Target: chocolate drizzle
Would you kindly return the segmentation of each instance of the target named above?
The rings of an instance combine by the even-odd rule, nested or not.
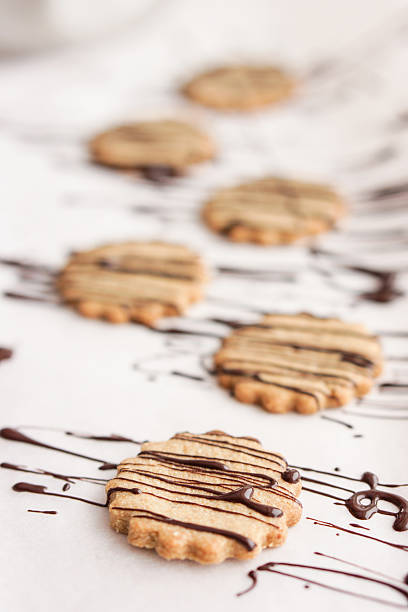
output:
[[[77,432],[69,431],[65,431],[66,435],[82,439],[86,439],[99,441],[126,442],[132,443],[140,445],[148,441],[146,440],[142,441],[138,441],[131,438],[126,437],[117,434],[101,435],[88,434]]]
[[[360,294],[360,297],[367,300],[382,303],[388,303],[404,295],[404,293],[396,288],[397,272],[391,271],[376,270],[359,266],[349,266],[348,269],[365,274],[369,275],[377,279],[377,287],[372,291],[364,292]]]
[[[315,525],[323,526],[331,528],[347,533],[355,535],[381,543],[394,548],[408,552],[408,545],[406,545],[395,543],[389,541],[374,537],[374,536],[359,532],[348,529],[349,528],[342,527],[333,523],[310,517],[305,517],[309,520],[313,521]]]
[[[274,561],[264,564],[249,572],[248,576],[251,580],[251,585],[245,590],[237,594],[239,596],[246,594],[255,588],[257,584],[257,572],[267,572],[281,575],[329,590],[348,595],[361,599],[399,608],[406,608],[408,605],[408,592],[406,588],[397,585],[387,580],[367,576],[362,574],[326,567],[304,564]],[[296,568],[300,569],[313,570],[320,573],[339,575],[349,578],[384,586],[402,595],[405,599],[405,605],[400,604],[357,592],[337,587],[333,585],[325,583],[284,571],[276,569],[277,567]],[[339,559],[335,559],[347,563],[349,562]],[[361,568],[366,570],[368,568]]]
[[[67,475],[51,471],[40,469],[31,469],[25,466],[4,462],[0,464],[0,468],[7,469],[27,473],[44,475],[52,477],[58,480],[62,480],[66,483],[64,486],[71,484],[73,484],[77,481],[81,481],[90,483],[95,484],[104,484],[108,480],[94,477],[80,476]]]
[[[10,349],[2,347],[0,347],[0,361],[5,360],[7,360],[11,358],[13,354],[13,351]]]
[[[338,490],[353,493],[350,497],[346,499],[321,490],[312,489],[303,485],[303,490],[325,497],[336,500],[346,507],[353,516],[361,520],[368,520],[377,512],[381,514],[390,515],[395,517],[393,528],[397,531],[403,531],[408,529],[408,500],[394,493],[387,491],[378,490],[377,486],[391,488],[395,488],[404,485],[388,484],[383,484],[379,485],[379,480],[377,476],[371,472],[365,472],[360,479],[315,469],[299,467],[300,470],[307,471],[334,476],[338,478],[356,482],[364,482],[368,484],[370,488],[363,491],[359,491],[355,492],[339,485],[307,477],[302,474],[302,480]],[[378,500],[388,501],[398,508],[397,513],[389,512],[378,508]],[[368,499],[370,502],[367,506],[362,503],[364,499]]]
[[[289,468],[282,472],[281,475],[282,479],[292,484],[298,482],[300,479],[300,474],[298,470],[290,468]]]
[[[12,489],[17,492],[26,492],[36,494],[46,495],[51,496],[72,499],[86,503],[92,505],[100,507],[106,507],[107,503],[100,503],[95,501],[80,497],[58,493],[52,492],[48,492],[46,486],[23,482],[19,482],[13,485]]]
[[[381,491],[377,489],[378,483],[378,477],[371,472],[365,472],[362,476],[361,480],[369,485],[369,489],[355,493],[344,503],[353,516],[361,520],[368,520],[375,514],[380,511],[377,504],[381,500],[386,501],[398,507],[393,527],[397,531],[404,531],[408,529],[408,501],[403,497],[387,491]],[[362,502],[367,499],[371,502],[365,506]]]
[[[148,180],[154,183],[163,184],[161,183],[166,183],[171,179],[180,176],[180,174],[177,169],[170,166],[164,165],[146,165],[138,168],[142,174],[144,179]]]
[[[138,513],[133,516],[139,518],[143,518],[178,526],[192,530],[206,532],[220,535],[235,540],[244,546],[249,552],[256,548],[255,542],[249,538],[239,533],[214,527],[188,522],[180,521],[152,511],[144,509],[135,509],[133,510]],[[124,508],[118,507],[113,507],[113,509],[121,510]]]
[[[73,456],[108,465],[103,459],[101,459],[82,454],[72,451],[44,443],[27,436],[17,429],[11,428],[4,428],[0,430],[0,437],[10,440],[29,444],[52,450]],[[105,468],[108,469],[113,469],[114,465],[112,464],[108,464],[112,466],[111,468]]]

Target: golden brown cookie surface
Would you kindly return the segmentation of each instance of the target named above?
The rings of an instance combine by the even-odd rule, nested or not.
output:
[[[167,559],[190,559],[203,563],[218,563],[230,557],[243,559],[253,557],[264,548],[277,546],[284,542],[288,526],[298,523],[301,513],[301,506],[297,499],[301,486],[298,472],[289,469],[285,460],[280,454],[265,451],[257,439],[245,437],[234,437],[218,430],[199,435],[184,432],[176,435],[166,442],[149,442],[144,444],[139,455],[125,460],[118,467],[118,476],[107,483],[107,491],[111,525],[116,531],[127,534],[129,543],[138,547],[155,549],[158,554]]]
[[[171,169],[182,169],[189,165],[205,161],[212,158],[215,153],[214,144],[206,134],[194,126],[180,121],[170,120],[163,120],[159,121],[147,121],[124,125],[113,128],[94,137],[90,144],[91,157],[97,162],[108,166],[126,169],[140,169],[152,167],[167,167]]]
[[[274,177],[267,177],[220,190],[204,205],[203,217],[207,225],[214,231],[236,242],[249,242],[267,245],[286,244],[306,236],[317,234],[331,229],[338,219],[345,215],[346,208],[339,196],[328,186]]]
[[[184,86],[183,93],[195,101],[207,106],[224,110],[249,110],[275,103],[290,97],[293,92],[295,85],[293,79],[279,68],[272,66],[266,66],[233,65],[219,68],[202,73],[195,77]]]
[[[125,322],[132,320],[151,326],[160,317],[181,315],[190,304],[201,299],[204,285],[207,279],[207,271],[198,255],[184,246],[159,242],[130,242],[103,246],[89,251],[75,253],[60,273],[57,280],[57,287],[64,301],[74,306],[82,315],[93,318],[103,318],[115,323]]]
[[[371,388],[374,377],[380,374],[383,362],[381,349],[377,338],[369,334],[364,325],[345,323],[337,319],[324,319],[305,314],[293,315],[267,315],[256,325],[239,327],[228,336],[214,358],[215,369],[219,383],[232,391],[238,400],[247,403],[259,404],[269,412],[280,413],[294,410],[306,414],[314,413],[322,409],[343,405],[353,398],[365,395]]]

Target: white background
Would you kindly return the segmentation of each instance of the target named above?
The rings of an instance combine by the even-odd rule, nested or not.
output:
[[[389,239],[388,231],[404,232],[408,219],[408,207],[385,214],[367,214],[366,190],[406,180],[408,129],[398,117],[406,110],[406,84],[408,12],[403,1],[303,2],[170,0],[158,4],[139,21],[107,38],[30,57],[5,57],[0,64],[1,257],[14,257],[59,267],[70,251],[110,241],[144,238],[164,238],[191,244],[214,267],[220,264],[286,270],[296,275],[296,283],[244,281],[215,273],[209,296],[275,311],[306,311],[364,322],[374,331],[407,330],[405,298],[385,306],[355,299],[358,292],[373,287],[372,278],[343,271],[344,262],[403,269],[408,263],[408,252],[403,239]],[[217,349],[217,340],[172,336],[169,347],[165,337],[134,325],[114,326],[81,318],[66,308],[0,298],[0,345],[14,348],[14,359],[0,363],[0,400],[3,425],[70,429],[160,440],[181,429],[200,432],[215,428],[261,438],[266,448],[283,452],[292,463],[359,476],[366,470],[378,471],[383,482],[406,482],[407,395],[373,392],[370,401],[328,413],[347,422],[353,429],[314,416],[272,415],[233,400],[208,377],[202,383],[167,375],[174,369],[201,375],[200,357]],[[330,607],[333,611],[356,605],[364,612],[377,605],[314,587],[305,590],[302,583],[276,575],[261,575],[258,589],[238,600],[234,594],[248,584],[245,572],[269,560],[319,564],[347,571],[347,566],[313,556],[318,550],[402,578],[407,568],[406,552],[315,524],[306,517],[330,521],[347,528],[355,519],[328,499],[305,492],[303,520],[289,532],[284,548],[264,552],[255,560],[204,567],[188,562],[166,562],[152,552],[133,549],[109,528],[106,510],[72,501],[13,492],[10,487],[19,480],[48,485],[50,491],[61,492],[61,481],[0,469],[2,509],[1,561],[2,608],[8,612],[50,610],[191,610],[241,610],[263,605],[286,611]],[[321,247],[338,253],[336,257],[313,258],[304,246],[270,249],[229,244],[201,227],[197,213],[204,198],[214,187],[267,172],[334,182],[349,201],[354,215],[342,224],[342,230],[318,240]],[[88,165],[85,140],[99,129],[123,119],[181,115],[201,123],[215,137],[220,151],[216,161],[194,169],[189,176],[168,187],[156,187]],[[297,98],[284,106],[247,116],[218,114],[189,104],[175,93],[180,83],[196,70],[231,59],[276,61],[291,69],[301,82]],[[92,463],[42,449],[2,440],[2,460],[66,473],[103,476]],[[59,432],[23,430],[43,440],[115,462],[137,451],[134,445],[74,440]],[[376,515],[363,533],[408,545],[407,534],[393,531],[391,517]],[[402,599],[380,588],[315,574],[311,578],[398,602]],[[222,307],[210,299],[188,313],[197,319],[208,315],[251,316],[247,308]],[[18,278],[14,269],[0,267],[0,289],[34,293],[38,288]],[[382,380],[407,382],[408,365],[391,359]],[[407,356],[407,339],[383,337],[385,356]],[[104,501],[103,487],[76,483],[69,493]],[[135,206],[161,207],[165,216],[136,213]],[[330,60],[331,70],[313,78],[312,68]],[[57,516],[26,513],[27,509],[57,509]],[[316,265],[335,274],[330,281],[315,270]],[[194,322],[196,328],[210,329],[207,323]],[[408,286],[403,273],[398,286]]]

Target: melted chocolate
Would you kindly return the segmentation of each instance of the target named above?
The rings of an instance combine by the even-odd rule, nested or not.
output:
[[[350,429],[353,429],[354,427],[354,426],[342,420],[327,416],[328,415],[321,415],[321,417],[320,418],[342,425]]]
[[[312,520],[315,525],[323,526],[331,528],[347,533],[355,535],[375,541],[400,550],[407,551],[408,553],[408,545],[399,544],[395,543],[385,540],[374,537],[370,535],[348,529],[332,523],[306,516],[307,520]]]
[[[240,483],[244,485],[236,489],[222,493],[206,486],[205,487],[198,485],[199,481],[181,481],[173,480],[157,474],[143,470],[131,469],[124,466],[120,471],[118,475],[119,480],[121,471],[142,474],[148,474],[149,477],[164,482],[183,486],[194,490],[203,491],[211,495],[207,495],[186,493],[182,493],[182,495],[198,497],[203,499],[216,500],[223,500],[232,502],[242,504],[266,516],[275,517],[283,515],[280,509],[254,501],[252,498],[254,491],[252,484],[245,484],[257,478],[265,479],[269,483],[267,487],[274,487],[276,484],[276,480],[262,473],[255,473],[238,471],[233,469],[221,462],[207,458],[187,458],[183,455],[178,457],[176,453],[162,453],[158,451],[142,451],[138,457],[144,457],[164,463],[191,467],[193,472],[195,468],[225,472]],[[138,468],[137,464],[131,464],[132,468]],[[172,489],[163,489],[168,492],[172,492]],[[277,495],[281,495],[282,492],[276,491]]]
[[[290,468],[289,468],[282,472],[281,475],[282,479],[289,483],[293,484],[299,481],[300,479],[300,474],[298,470]]]
[[[201,376],[194,375],[178,371],[172,371],[171,370],[170,375],[175,376],[182,377],[187,379],[201,382],[205,381],[205,378]]]
[[[79,476],[66,475],[46,470],[40,469],[31,469],[25,466],[18,465],[5,462],[0,464],[1,468],[27,473],[38,474],[50,476],[58,480],[62,480],[66,482],[65,486],[68,484],[73,484],[77,481],[81,481],[90,483],[95,484],[103,484],[107,482],[107,480],[93,477]]]
[[[408,391],[408,384],[396,383],[383,383],[379,385],[378,386],[379,390],[382,391],[390,390],[393,391],[399,391],[404,392]]]
[[[378,283],[377,287],[372,291],[360,293],[360,297],[367,300],[382,303],[388,303],[405,294],[396,288],[397,272],[391,271],[376,270],[359,266],[349,266],[348,269],[375,277],[377,279]]]
[[[10,440],[21,442],[48,449],[96,462],[106,465],[108,464],[102,459],[97,458],[82,454],[71,451],[47,444],[34,439],[24,434],[17,429],[11,428],[4,428],[0,430],[0,437]]]
[[[7,291],[2,294],[6,297],[13,299],[28,301],[38,302],[43,303],[50,303],[55,304],[60,303],[60,300],[54,298],[42,296],[37,296],[18,293],[16,292]]]
[[[355,523],[350,523],[348,524],[352,527],[359,528],[365,530],[370,530],[370,528],[362,526],[362,525]]]
[[[148,440],[141,441],[137,441],[133,439],[116,434],[103,435],[99,435],[87,434],[69,431],[65,431],[64,433],[69,436],[71,436],[82,439],[86,439],[100,441],[125,442],[133,443],[139,445],[141,445]]]
[[[408,529],[408,500],[403,497],[387,491],[380,491],[377,489],[378,483],[378,477],[371,472],[365,472],[362,477],[361,480],[369,485],[369,489],[355,493],[344,503],[353,516],[361,520],[368,520],[375,514],[380,511],[377,504],[381,500],[386,501],[394,505],[398,508],[393,526],[396,531],[403,531]],[[367,499],[371,502],[367,506],[361,502]]]
[[[98,469],[104,471],[113,470],[117,468],[118,466],[117,464],[108,462],[104,462]]]
[[[210,499],[222,500],[236,503],[240,503],[266,516],[269,516],[275,518],[282,516],[283,512],[278,508],[252,501],[252,498],[254,491],[253,487],[246,486],[234,491],[214,496]]]
[[[328,590],[353,596],[357,598],[400,608],[405,607],[390,601],[385,600],[358,592],[345,589],[290,573],[276,569],[276,567],[283,567],[304,569],[331,574],[344,576],[348,578],[361,580],[370,583],[382,585],[402,595],[408,605],[408,591],[404,588],[396,585],[389,581],[371,577],[362,574],[340,570],[319,566],[285,562],[277,562],[273,561],[262,565],[248,573],[248,577],[252,580],[249,588],[239,593],[238,597],[252,590],[257,585],[256,572],[264,571],[289,577],[300,581],[305,582],[309,585],[314,585]]]
[[[10,349],[2,347],[0,347],[0,361],[9,359],[12,357],[13,353],[14,352]]]
[[[106,507],[107,503],[100,503],[95,501],[80,497],[62,494],[63,493],[48,492],[46,486],[23,482],[19,482],[14,484],[12,488],[14,491],[21,492],[27,492],[35,494],[39,494],[65,498],[72,499],[86,503],[92,505],[100,507]]]
[[[188,529],[216,534],[235,540],[244,546],[249,551],[256,549],[256,544],[249,538],[239,533],[210,526],[176,520],[158,513],[144,509],[134,509],[137,514],[133,515],[138,518],[144,518],[182,527]],[[117,509],[122,510],[122,508],[118,508]]]
[[[51,510],[38,510],[28,509],[27,512],[34,513],[38,513],[52,515],[56,515],[57,513],[57,511]]]
[[[52,276],[56,274],[56,270],[48,266],[36,264],[37,263],[27,261],[12,259],[4,258],[0,258],[0,264],[11,267],[16,268],[23,271],[32,271],[41,274],[48,275]]]
[[[179,172],[174,168],[170,166],[166,165],[147,165],[145,166],[139,167],[140,171],[142,172],[143,178],[152,182],[161,184],[162,183],[166,183],[172,178],[180,176]]]

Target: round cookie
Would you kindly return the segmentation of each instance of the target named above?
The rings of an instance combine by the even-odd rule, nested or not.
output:
[[[150,326],[161,317],[181,315],[191,303],[198,301],[202,298],[204,284],[207,280],[207,271],[198,255],[184,246],[159,242],[130,242],[103,246],[92,250],[75,253],[59,274],[57,280],[57,287],[64,302],[72,305],[84,316],[94,318],[104,318],[113,323],[127,322],[131,320]]]
[[[321,318],[306,314],[294,315],[265,315],[258,324],[239,327],[224,339],[222,346],[214,357],[215,372],[220,385],[230,390],[239,401],[260,405],[269,412],[280,413],[295,411],[306,414],[314,413],[322,409],[344,405],[355,397],[361,397],[370,391],[374,378],[382,372],[383,359],[378,338],[369,334],[363,325],[343,322],[337,319]]]
[[[301,505],[297,498],[301,489],[300,475],[296,470],[289,469],[286,461],[280,454],[265,451],[258,440],[248,437],[233,437],[221,431],[212,431],[199,435],[184,432],[177,434],[167,441],[143,443],[140,454],[120,462],[117,476],[107,483],[107,502],[109,509],[111,526],[118,532],[127,534],[129,543],[137,547],[155,549],[158,554],[167,559],[190,559],[204,564],[219,563],[228,558],[246,559],[254,557],[264,548],[278,546],[285,541],[288,527],[297,523],[301,515]]]
[[[203,105],[222,110],[249,110],[276,103],[291,96],[295,86],[293,79],[282,70],[274,66],[231,65],[211,70],[198,75],[184,85],[182,92],[193,100]]]
[[[267,177],[238,185],[234,187],[221,189],[203,206],[203,219],[212,230],[236,242],[247,242],[268,245],[288,244],[298,239],[327,231],[346,213],[346,207],[341,199],[329,186],[274,177]]]
[[[144,121],[115,127],[94,137],[89,145],[91,155],[94,161],[107,166],[123,169],[136,169],[148,171],[155,168],[168,169],[168,175],[176,174],[187,166],[213,158],[215,154],[215,147],[211,139],[203,132],[194,126],[180,121],[172,120],[162,120],[158,121]]]

